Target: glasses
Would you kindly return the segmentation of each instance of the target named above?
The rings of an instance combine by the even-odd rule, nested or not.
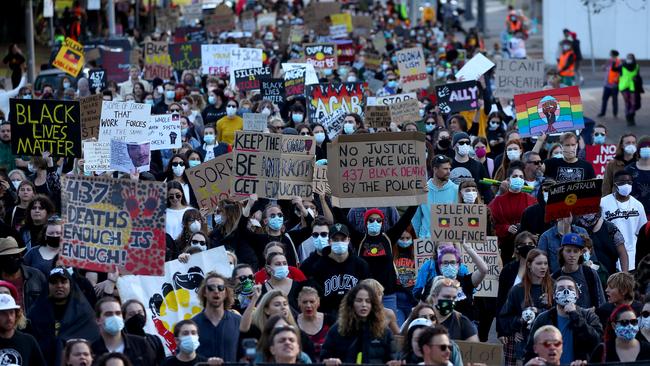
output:
[[[182,195],[180,194],[172,194],[167,197],[170,199],[181,199]]]
[[[430,347],[437,347],[439,348],[441,352],[451,351],[451,345],[449,344],[429,344]]]
[[[600,136],[604,137],[607,136],[603,133],[594,133],[595,138],[596,136]]]
[[[458,263],[454,260],[452,261],[444,261],[440,263],[444,266],[450,265],[454,265],[454,266]]]
[[[373,223],[380,223],[380,224],[384,221],[380,218],[370,218],[369,217],[368,222]]]
[[[620,320],[616,322],[616,323],[620,325],[625,326],[631,325],[634,326],[638,325],[638,319],[632,319],[628,320]]]
[[[227,107],[236,108],[238,107],[235,105],[230,104],[232,105],[227,105]]]
[[[225,285],[207,285],[206,287],[208,291],[213,292],[217,291],[219,292],[223,292],[225,289]]]
[[[536,160],[538,161],[528,161],[527,163],[536,165],[537,166],[541,165],[542,163],[542,161],[540,160]]]
[[[632,181],[628,180],[623,180],[625,181],[621,181],[615,182],[616,187],[617,186],[621,186],[627,184],[632,184]]]
[[[308,132],[303,132],[302,131],[301,136],[310,136],[310,133]]]
[[[170,164],[174,167],[181,166],[181,167],[185,166],[185,163],[183,162],[174,162]]]
[[[650,311],[642,311],[641,314],[642,317],[646,318],[650,317]]]
[[[170,113],[178,113],[182,110],[179,109],[170,109]]]
[[[546,348],[552,348],[550,347],[558,348],[562,347],[563,343],[561,340],[557,340],[559,341],[546,341],[542,342],[542,345]]]
[[[205,245],[206,243],[206,241],[200,240],[191,240],[191,244],[194,245]]]
[[[470,142],[466,140],[462,140],[464,141],[458,141],[457,144],[460,145],[466,145],[470,144]]]
[[[427,122],[424,124],[429,125],[435,125],[435,123],[433,122]]]
[[[238,278],[240,282],[245,282],[243,281],[249,280],[253,281],[254,279],[254,275],[241,275],[243,276],[239,276]]]
[[[273,213],[269,215],[270,218],[274,218],[278,217],[279,218],[283,218],[283,214],[281,213]]]
[[[330,235],[329,234],[328,232],[314,232],[310,235],[315,239],[319,237],[326,238]]]

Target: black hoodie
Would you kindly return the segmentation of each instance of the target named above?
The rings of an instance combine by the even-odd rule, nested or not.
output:
[[[536,197],[538,202],[537,204],[527,207],[522,214],[520,231],[528,231],[536,235],[540,235],[553,226],[553,222],[546,223],[544,219],[546,202],[544,200],[542,189],[539,189]]]

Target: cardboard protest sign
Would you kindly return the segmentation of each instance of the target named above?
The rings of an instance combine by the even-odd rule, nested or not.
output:
[[[282,63],[282,69],[285,74],[292,70],[301,69],[305,69],[305,85],[319,84],[319,80],[313,65],[306,63]]]
[[[579,90],[577,86],[568,87],[541,91],[525,94],[514,95],[514,102],[517,115],[518,127],[521,137],[526,137],[545,133],[547,134],[575,130],[584,128],[583,108]]]
[[[329,193],[330,189],[329,184],[327,178],[327,165],[315,165],[314,168],[313,183],[313,187],[314,193],[323,195]]]
[[[229,198],[230,194],[230,190],[233,160],[233,154],[229,153],[218,156],[195,167],[186,170],[187,177],[201,209],[208,209],[210,213],[215,212],[220,201]]]
[[[53,66],[61,70],[74,77],[78,75],[85,63],[83,45],[70,38],[66,37],[63,44],[59,50],[55,59],[52,63]]]
[[[230,59],[231,55],[230,53],[231,49],[240,47],[235,44],[201,44],[201,65],[202,73],[206,75],[218,75],[229,74],[230,70]]]
[[[350,13],[337,13],[339,14],[334,14],[330,15],[330,18],[332,25],[344,25],[346,28],[347,32],[352,32],[353,30],[352,17]]]
[[[403,101],[389,104],[390,115],[391,121],[395,123],[399,126],[409,122],[416,122],[422,119],[419,114],[419,101],[416,99],[408,99]]]
[[[305,92],[308,102],[306,107],[309,121],[313,123],[319,123],[323,125],[330,139],[332,139],[338,135],[343,127],[343,118],[346,113],[356,113],[365,119],[364,109],[365,105],[364,100],[365,88],[365,84],[361,83],[327,83],[329,84],[308,85]]]
[[[295,196],[306,197],[312,197],[313,193],[312,183],[313,179],[313,167],[315,155],[315,143],[312,136],[304,136],[271,134],[248,131],[237,131],[235,136],[231,192],[231,196],[243,198],[256,193],[259,197],[273,199],[289,199]]]
[[[383,32],[378,32],[372,37],[372,42],[374,49],[380,53],[382,53],[386,51],[386,40],[383,34]]]
[[[204,27],[206,32],[213,33],[219,33],[232,30],[235,28],[235,16],[231,8],[225,4],[221,4],[215,8],[211,14],[204,15]]]
[[[429,82],[426,70],[426,66],[422,48],[419,45],[418,47],[410,48],[397,51],[396,54],[402,89],[405,91],[416,90],[429,87]]]
[[[107,81],[107,77],[106,70],[99,68],[101,69],[93,69],[89,71],[88,82],[89,80],[89,89],[93,91],[98,89],[102,90],[106,88]]]
[[[231,77],[233,77],[232,72],[234,70],[254,68],[259,68],[263,67],[263,50],[256,48],[230,48],[230,63]],[[234,77],[232,81],[234,84]]]
[[[370,128],[389,128],[391,121],[391,115],[390,110],[388,106],[366,106],[365,111],[365,125]]]
[[[9,114],[11,126],[11,150],[13,155],[39,156],[46,151],[57,157],[82,157],[81,142],[81,119],[79,101],[73,101],[29,99],[10,99],[10,109]]]
[[[414,246],[414,252],[415,266],[417,273],[422,266],[427,260],[431,260],[435,251],[435,246],[430,238],[425,238],[421,239],[415,239],[413,244]]]
[[[147,80],[152,80],[155,78],[159,78],[166,80],[171,78],[172,70],[172,65],[170,56],[168,50],[168,44],[165,42],[155,42],[151,41],[144,43],[144,56],[145,60],[144,65],[145,74],[144,78]]]
[[[201,68],[201,44],[197,42],[189,42],[191,43],[169,44],[169,53],[173,69],[178,70],[195,70]]]
[[[575,217],[586,214],[600,212],[600,203],[602,192],[602,179],[593,179],[591,180],[559,183],[550,187],[545,213],[545,221],[549,222],[556,219],[567,217],[571,214]]]
[[[417,96],[415,92],[410,92],[412,93],[398,94],[379,97],[368,97],[366,101],[366,105],[382,105],[387,106],[394,103],[397,103],[411,99],[417,100]]]
[[[102,67],[106,70],[106,74],[109,81],[123,82],[129,79],[129,69],[131,65],[130,60],[130,55],[131,51],[123,51],[115,52],[104,50],[101,51],[102,57]]]
[[[477,80],[481,76],[490,69],[496,65],[481,53],[477,53],[474,57],[464,64],[464,65],[456,74],[456,80],[461,81]]]
[[[608,162],[614,158],[616,154],[616,150],[617,146],[614,144],[605,144],[601,145],[585,145],[585,160],[591,164],[594,169],[597,178],[601,179],[604,178],[606,167]]]
[[[312,29],[319,35],[326,35],[329,31],[326,19],[329,15],[340,13],[341,11],[341,4],[338,2],[310,2],[304,9],[303,16],[304,24],[307,29]]]
[[[113,272],[117,266],[120,274],[162,275],[165,255],[165,216],[167,191],[165,182],[128,180],[121,180],[102,177],[62,176],[62,210],[64,223],[62,232],[61,259],[65,265],[100,272]]]
[[[280,106],[285,102],[284,79],[270,79],[268,80],[261,80],[261,95],[263,100],[267,100],[272,102]]]
[[[110,143],[110,165],[112,170],[128,173],[130,173],[134,171],[141,172],[149,171],[150,167],[151,155],[150,142],[128,142],[117,140],[112,140]]]
[[[233,70],[235,81],[236,88],[240,91],[246,91],[253,90],[261,88],[261,80],[270,80],[272,76],[271,71],[269,67],[259,67],[257,68],[251,68],[245,69]]]
[[[340,135],[337,140],[328,145],[328,179],[332,194],[332,204],[341,208],[375,206],[377,202],[391,206],[407,206],[420,204],[427,201],[425,189],[427,174],[425,155],[425,135],[417,132],[400,132],[398,133],[387,133]]]
[[[499,59],[496,64],[495,75],[494,79],[495,87],[494,93],[495,97],[506,97],[511,98],[515,95],[533,92],[542,89],[546,81],[544,69],[545,69],[544,60],[529,60],[507,59]]]
[[[102,105],[99,133],[99,141],[105,141],[118,140],[130,142],[134,142],[141,141],[148,136],[148,125],[150,120],[151,112],[151,106],[143,103],[104,101]]]
[[[483,204],[437,204],[431,206],[431,239],[436,242],[442,241],[463,242],[485,242],[486,238],[487,222],[487,207]]]
[[[476,288],[475,297],[498,297],[499,276],[503,266],[500,255],[498,243],[496,236],[487,236],[485,242],[473,243],[467,243],[485,262],[488,267],[488,273],[481,283]],[[467,267],[469,272],[471,273],[477,270],[477,267],[467,252],[461,247],[461,257],[462,261]]]
[[[141,303],[150,305],[145,307],[146,315],[144,330],[147,334],[154,334],[159,337],[168,354],[174,354],[176,344],[173,333],[174,327],[179,321],[189,319],[201,312],[203,308],[198,295],[198,288],[208,272],[215,271],[228,278],[232,272],[229,268],[228,256],[224,246],[211,249],[191,255],[187,263],[182,263],[177,260],[164,263],[164,267],[159,276],[149,276],[127,275],[118,277],[117,284],[121,301],[137,300]]]
[[[478,87],[476,81],[464,81],[436,86],[437,103],[441,113],[447,114],[476,109],[479,107],[478,102]]]
[[[180,114],[164,114],[162,115],[152,115],[149,122],[145,139],[150,141],[151,150],[176,149],[180,149],[182,144],[181,141],[181,129]]]
[[[291,43],[295,43],[302,44],[303,39],[304,37],[305,29],[303,25],[292,25],[290,29],[288,40]]]
[[[321,44],[307,44],[303,45],[304,50],[305,62],[311,64],[318,69],[337,69],[337,49],[335,44],[331,43],[323,43]]]
[[[93,138],[98,138],[101,111],[103,98],[101,94],[96,94],[86,97],[82,97],[79,101],[80,107],[81,129],[81,137],[83,140]]]
[[[462,341],[455,340],[454,342],[457,344],[461,351],[463,362],[468,364],[479,363],[490,365],[504,365],[503,356],[503,344]]]
[[[341,25],[333,25],[329,26],[329,33],[330,37],[335,39],[346,38],[348,37],[349,33],[347,30],[347,27],[343,24]]]
[[[260,30],[266,27],[275,27],[276,23],[277,13],[275,12],[271,12],[267,13],[261,13],[257,15],[257,29]]]
[[[305,90],[306,72],[306,68],[295,68],[284,73],[284,84],[286,96],[294,96],[303,95]]]
[[[111,170],[110,158],[111,154],[111,146],[110,142],[87,141],[83,141],[84,171],[91,172],[103,172]]]
[[[203,18],[202,9],[202,3],[197,3],[195,4],[189,4],[182,6],[182,11],[185,24],[189,25],[193,25],[199,22]]]
[[[367,37],[369,36],[372,29],[373,21],[371,16],[360,15],[352,16],[352,31],[354,36],[358,36]]]
[[[267,122],[268,118],[265,114],[259,113],[243,113],[243,130],[248,131],[254,131],[263,132],[267,127]]]

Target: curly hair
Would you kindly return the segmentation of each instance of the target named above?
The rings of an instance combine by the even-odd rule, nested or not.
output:
[[[234,302],[234,294],[232,288],[231,288],[229,279],[214,271],[212,271],[207,273],[199,288],[198,292],[198,296],[200,300],[202,306],[205,308],[207,301],[207,283],[210,279],[215,278],[219,278],[224,282],[225,288],[225,292],[226,296],[223,303],[224,310],[230,310]]]
[[[386,331],[383,307],[379,297],[371,287],[365,284],[358,284],[345,295],[340,305],[338,321],[339,327],[339,333],[344,336],[353,334],[359,330],[363,321],[356,313],[354,309],[354,304],[357,294],[363,290],[367,292],[370,298],[371,304],[371,309],[367,318],[371,333],[373,337],[378,338],[382,337]]]

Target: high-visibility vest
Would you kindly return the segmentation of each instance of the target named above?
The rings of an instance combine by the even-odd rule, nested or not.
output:
[[[608,69],[607,82],[609,84],[617,84],[619,81],[620,73],[613,70],[615,68],[616,68],[620,67],[621,61],[617,58],[610,66],[609,71]]]
[[[571,49],[570,51],[562,53],[559,59],[558,65],[557,67],[559,75],[563,77],[571,77],[575,75],[575,62],[573,62],[566,70],[562,71],[567,65],[570,57],[573,56],[575,61],[575,54]]]
[[[514,33],[518,31],[522,31],[523,29],[523,25],[521,21],[521,20],[512,21],[509,16],[508,18],[509,32],[512,33]]]

